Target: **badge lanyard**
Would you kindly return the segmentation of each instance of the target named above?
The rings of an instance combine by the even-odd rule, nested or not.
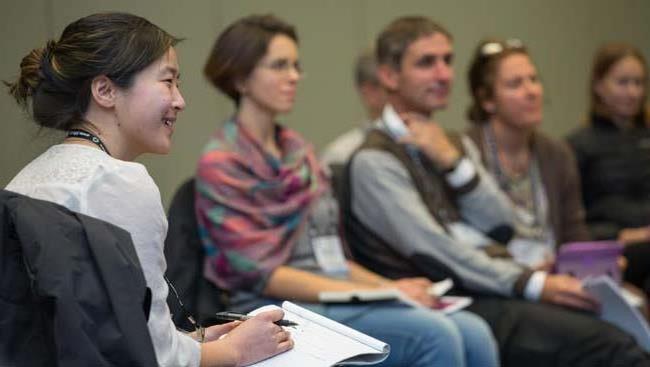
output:
[[[529,178],[531,183],[532,201],[533,206],[532,211],[535,217],[530,225],[539,225],[543,232],[542,236],[547,238],[548,226],[542,209],[544,205],[541,201],[544,200],[545,195],[541,186],[541,180],[538,163],[536,158],[532,157],[528,171]],[[495,139],[493,132],[489,126],[487,124],[482,128],[487,150],[486,158],[488,165],[493,171],[497,181],[502,190],[509,191],[510,185],[505,173],[502,168],[498,158],[498,152]]]
[[[333,198],[327,197],[328,201],[327,206],[327,228],[322,234],[319,230],[314,217],[318,209],[316,207],[308,217],[308,233],[316,261],[321,269],[327,274],[336,275],[347,274],[349,270],[346,261],[338,232],[337,221],[337,214],[335,202]]]
[[[67,132],[67,137],[78,138],[86,140],[91,142],[98,146],[102,151],[106,153],[110,156],[110,153],[103,143],[100,138],[93,134],[85,130],[79,129],[72,129]]]

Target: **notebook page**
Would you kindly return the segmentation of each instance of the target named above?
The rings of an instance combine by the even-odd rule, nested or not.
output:
[[[341,361],[360,355],[376,354],[375,362],[384,359],[381,355],[382,349],[377,350],[372,347],[322,325],[322,319],[331,323],[337,323],[293,304],[286,308],[288,302],[283,303],[285,314],[285,319],[295,322],[299,325],[286,328],[294,341],[294,349],[256,364],[254,366],[265,367],[308,366],[319,367],[331,366]],[[277,308],[277,306],[265,306],[250,313],[251,315]],[[320,319],[316,322],[314,318]]]
[[[372,348],[374,353],[383,353],[389,350],[389,345],[381,341],[342,324],[332,320],[313,312],[294,304],[288,301],[284,301],[282,305],[284,309],[302,317],[312,320],[317,323],[338,333],[349,337],[356,341]]]

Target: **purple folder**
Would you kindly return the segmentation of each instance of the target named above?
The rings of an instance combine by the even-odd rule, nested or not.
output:
[[[580,279],[590,276],[608,275],[615,281],[620,284],[621,280],[621,272],[618,263],[618,259],[621,255],[624,247],[619,243],[615,241],[594,241],[592,242],[577,242],[567,243],[561,246],[558,252],[555,267],[556,273],[572,275]]]

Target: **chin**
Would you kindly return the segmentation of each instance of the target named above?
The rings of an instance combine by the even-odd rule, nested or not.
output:
[[[524,129],[531,130],[532,130],[540,126],[542,122],[541,119],[535,119],[533,120],[526,121],[521,125]]]
[[[446,99],[437,99],[428,103],[428,109],[433,112],[447,108],[448,104],[448,100]]]
[[[149,153],[163,155],[170,153],[172,146],[171,141],[169,141],[151,148],[154,148],[150,150]]]
[[[276,114],[285,114],[290,113],[293,109],[293,105],[289,105],[291,106],[284,106],[276,108],[274,112]]]

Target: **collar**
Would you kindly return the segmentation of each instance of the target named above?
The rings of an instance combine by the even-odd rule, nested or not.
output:
[[[383,110],[382,115],[375,123],[375,126],[386,132],[395,140],[396,140],[410,132],[407,127],[403,121],[397,113],[394,108],[391,104],[386,104]]]
[[[619,126],[614,123],[611,119],[603,115],[595,113],[591,113],[591,122],[592,126],[605,130],[609,130],[624,131]],[[636,117],[633,122],[632,127],[634,129],[644,128],[644,123],[642,118]]]

